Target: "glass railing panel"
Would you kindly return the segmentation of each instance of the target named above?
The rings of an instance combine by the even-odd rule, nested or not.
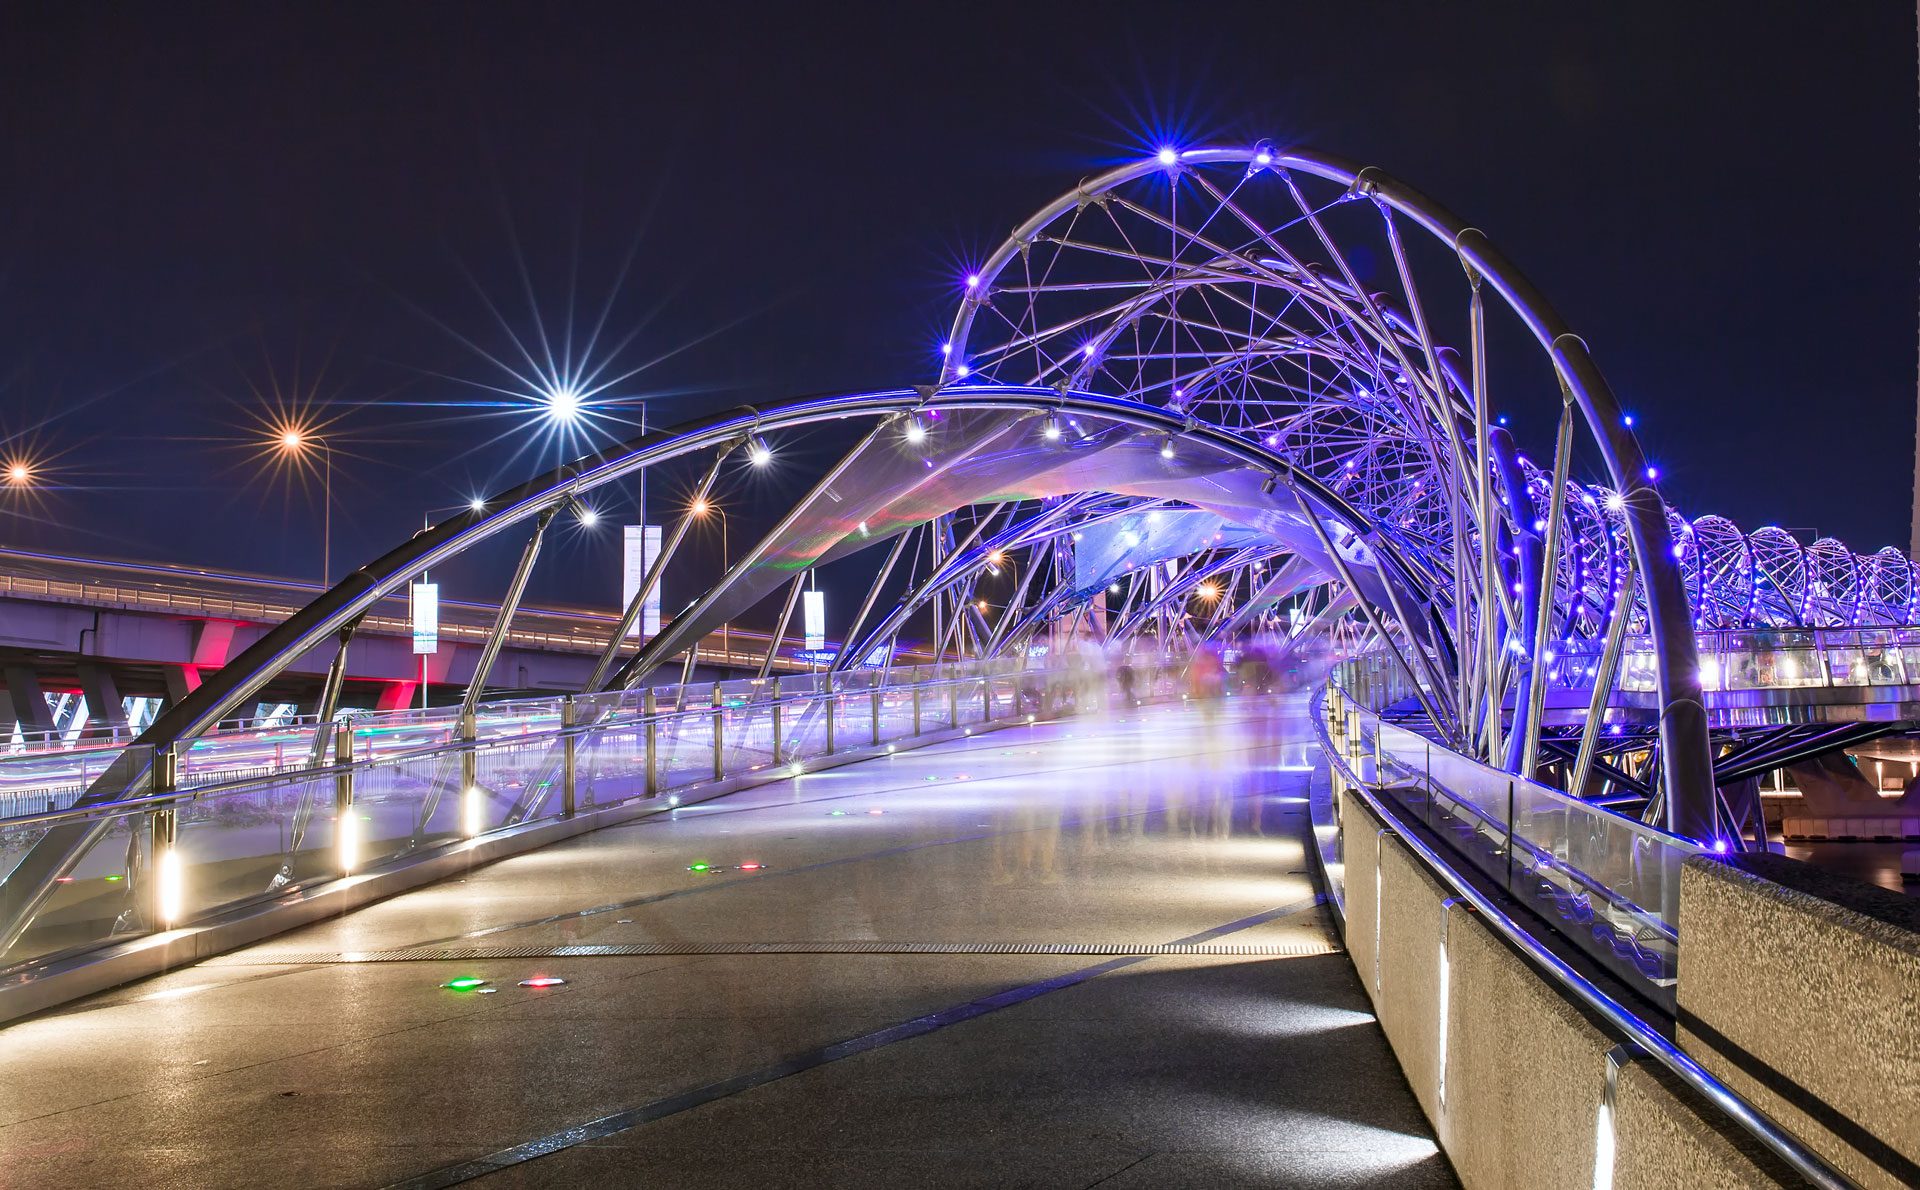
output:
[[[991,679],[996,719],[1007,719],[1026,713],[1020,697],[1020,675],[1016,672],[1000,672]]]
[[[558,741],[544,736],[525,743],[499,742],[476,749],[473,753],[473,781],[461,790],[460,833],[473,835],[525,820],[550,792],[559,768]]]
[[[580,786],[576,799],[577,806],[583,809],[609,805],[646,796],[646,765],[645,720],[637,714],[622,713],[608,718],[583,734],[576,761]]]
[[[327,862],[335,810],[335,780],[329,775],[286,780],[269,779],[215,792],[177,804],[175,844],[181,873],[180,912],[175,922],[189,922],[236,903],[262,896],[289,882],[327,874],[333,866]]]
[[[358,871],[397,859],[420,849],[437,846],[464,836],[467,812],[462,783],[463,771],[459,751],[449,751],[358,766],[353,772],[352,863]],[[308,829],[310,847],[302,852],[302,862],[337,866],[345,861],[339,850],[339,825],[334,802],[324,785],[316,789],[314,822]],[[316,854],[320,838],[327,838],[331,854]],[[309,872],[303,867],[296,875],[304,879]],[[486,817],[476,806],[476,817]]]
[[[1668,1003],[1677,962],[1678,879],[1681,861],[1700,850],[1694,844],[1452,752],[1424,738],[1363,713],[1361,775],[1378,781],[1384,794],[1427,825],[1472,866],[1521,899],[1594,958]],[[1378,742],[1380,765],[1377,777],[1370,754]]]
[[[1643,642],[1627,645],[1622,658],[1619,686],[1622,691],[1644,692],[1656,689],[1657,673],[1657,661],[1654,653]]]
[[[723,763],[725,772],[730,775],[751,772],[772,764],[774,757],[773,723],[774,715],[770,699],[756,690],[753,697],[730,705],[725,709]]]
[[[147,883],[151,875],[149,815],[138,813],[95,819],[71,820],[56,827],[39,825],[0,829],[0,870],[9,873],[27,852],[56,829],[75,838],[91,840],[70,872],[58,880],[29,927],[0,958],[1,967],[148,931],[151,902]]]
[[[662,716],[657,727],[657,783],[660,790],[674,789],[713,779],[713,748],[711,707],[704,710],[682,711]]]
[[[914,697],[911,689],[890,685],[881,690],[881,726],[880,731],[882,743],[911,738],[914,731]]]
[[[1759,655],[1753,649],[1744,647],[1731,647],[1721,655],[1721,667],[1722,688],[1729,690],[1741,690],[1762,688]]]
[[[1857,647],[1844,646],[1826,648],[1827,674],[1833,686],[1862,686],[1872,684],[1869,675],[1869,670],[1863,650]]]
[[[804,691],[786,692],[784,678],[781,705],[782,757],[788,761],[801,760],[821,754],[825,745],[825,702]]]
[[[177,802],[173,850],[165,858],[173,924],[185,924],[284,888],[376,867],[469,836],[559,815],[565,746],[561,699],[517,700],[517,714],[485,716],[474,746],[447,746],[458,716],[409,714],[360,722],[353,730],[350,809],[344,819],[337,813],[343,773],[333,765],[305,772],[313,728],[260,730],[239,738],[265,771],[247,780],[184,789]],[[0,961],[8,964],[147,931],[157,903],[152,837],[155,811],[71,819],[59,826],[84,848],[71,874],[54,883],[32,926]],[[857,673],[839,678],[834,740],[840,750],[866,746],[874,736],[876,699],[881,739],[911,738],[918,698],[922,730],[982,722],[991,690],[996,719],[1011,719],[1022,686],[1070,685],[1077,676],[978,662],[945,667],[940,681],[905,686],[890,677],[930,677],[931,669]],[[714,777],[714,719],[723,722],[723,771],[730,774],[762,769],[773,761],[773,683],[722,683],[718,709],[711,684],[674,691],[692,705],[654,717],[656,787],[665,791]],[[646,796],[648,719],[640,712],[642,692],[626,691],[575,699],[576,807],[584,809]],[[818,757],[826,752],[828,699],[804,694],[780,702],[788,757]],[[59,790],[0,792],[0,813],[39,813],[62,809],[86,787],[75,779]],[[44,823],[0,826],[0,872],[8,872],[53,829]],[[82,774],[42,765],[32,770],[37,777]],[[821,675],[802,675],[797,686],[825,685]],[[276,742],[281,754],[265,761]]]

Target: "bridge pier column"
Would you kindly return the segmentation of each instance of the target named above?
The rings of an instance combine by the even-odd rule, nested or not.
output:
[[[48,732],[53,730],[54,724],[37,675],[30,665],[21,662],[5,665],[3,672],[13,719],[17,719],[25,732]]]
[[[123,702],[111,674],[105,667],[93,664],[82,664],[77,667],[78,678],[88,705],[89,718],[115,730],[116,734],[127,726]]]

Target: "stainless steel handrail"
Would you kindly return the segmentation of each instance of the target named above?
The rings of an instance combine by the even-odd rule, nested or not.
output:
[[[1822,1190],[1864,1190],[1859,1184],[1834,1168],[1695,1062],[1691,1057],[1542,944],[1423,841],[1365,783],[1333,743],[1322,712],[1327,687],[1322,686],[1314,695],[1311,717],[1328,763],[1341,771],[1350,787],[1408,848],[1416,853],[1454,892],[1477,909],[1484,920],[1566,991],[1626,1036],[1629,1041],[1651,1055],[1802,1176]]]

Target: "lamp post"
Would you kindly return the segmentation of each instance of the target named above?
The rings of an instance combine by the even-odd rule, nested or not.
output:
[[[486,511],[486,502],[484,498],[476,496],[461,504],[423,509],[422,518],[422,533],[428,531],[432,524],[431,519],[434,514],[464,510],[477,513]],[[429,697],[430,693],[427,654],[418,654],[419,664],[420,709],[424,713],[430,709]],[[428,571],[422,570],[417,581],[424,584],[430,581]]]
[[[284,455],[301,459],[309,448],[317,448],[323,452],[322,472],[323,484],[323,587],[330,587],[331,460],[333,450],[324,437],[294,427],[286,429],[279,437],[278,448]]]
[[[722,573],[723,579],[728,570],[730,554],[727,535],[727,520],[724,510],[703,497],[695,501],[690,510],[694,516],[703,518],[710,513],[718,515],[722,539]],[[730,662],[730,619],[722,624],[722,647],[726,662]]]

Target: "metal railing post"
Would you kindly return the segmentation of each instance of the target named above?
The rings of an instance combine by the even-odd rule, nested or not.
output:
[[[177,839],[177,811],[171,801],[156,808],[149,818],[149,867],[152,874],[148,888],[149,918],[154,930],[164,929],[174,924],[166,912],[167,884],[178,876],[178,859],[172,855]],[[155,793],[174,792],[178,787],[179,754],[175,744],[169,743],[155,751],[152,788]]]
[[[775,677],[772,681],[772,700],[770,704],[772,741],[772,763],[777,766],[784,763],[784,750],[780,680]]]
[[[913,675],[912,690],[912,734],[917,737],[922,731],[922,703],[923,685],[917,672]]]
[[[472,709],[463,709],[459,722],[459,739],[469,745],[461,750],[461,798],[466,799],[477,784],[477,715]],[[346,738],[348,747],[345,757],[347,761],[351,760],[351,737],[350,732]],[[337,753],[336,760],[342,759]]]
[[[713,743],[712,770],[714,780],[719,781],[724,777],[724,719],[725,703],[720,681],[715,682],[712,697],[712,735]]]
[[[653,688],[648,686],[643,693],[642,700],[645,775],[644,780],[645,796],[651,798],[658,795],[657,751],[657,698]]]
[[[824,684],[825,736],[825,753],[832,754],[835,750],[835,713],[834,674],[829,671],[821,675]]]
[[[568,694],[563,696],[561,707],[562,745],[562,801],[561,812],[563,817],[570,818],[576,814],[577,756],[577,737],[574,731],[577,718],[574,695]]]
[[[354,822],[351,817],[354,803],[353,750],[350,722],[342,721],[335,726],[335,841],[337,865],[343,874],[349,874],[357,864],[358,843]]]
[[[949,708],[949,728],[956,728],[960,726],[958,681],[950,676],[947,685]]]
[[[881,741],[882,696],[880,679],[876,673],[875,681],[871,693],[871,744],[877,746]]]
[[[1510,897],[1512,894],[1516,860],[1514,854],[1516,793],[1515,782],[1510,780],[1508,784],[1507,829],[1506,846],[1508,856],[1506,890]]]

